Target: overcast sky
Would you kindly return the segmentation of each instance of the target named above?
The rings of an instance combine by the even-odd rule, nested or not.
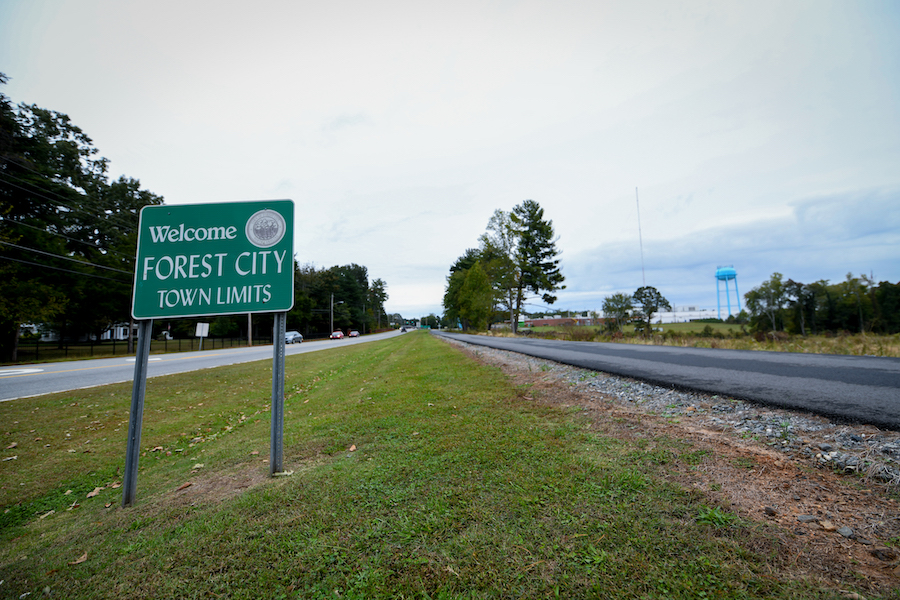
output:
[[[411,317],[440,312],[449,265],[476,243],[495,209],[510,210],[524,199],[536,200],[554,223],[566,286],[554,308],[599,311],[604,296],[653,284],[674,304],[716,308],[715,267],[733,264],[742,294],[777,272],[798,281],[843,280],[848,272],[900,282],[900,3],[893,1],[621,1],[255,1],[0,0],[0,70],[11,78],[2,91],[13,100],[67,113],[109,161],[111,178],[125,174],[173,204],[288,198],[296,201],[296,258],[321,268],[357,262],[388,285],[387,310]]]

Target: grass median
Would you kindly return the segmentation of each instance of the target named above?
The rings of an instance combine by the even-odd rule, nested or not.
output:
[[[121,509],[121,479],[131,386],[116,385],[0,404],[4,460],[0,465],[0,598],[47,594],[69,598],[545,598],[549,597],[684,598],[837,598],[840,594],[814,582],[784,575],[777,541],[761,529],[655,476],[665,463],[639,446],[592,432],[577,411],[541,406],[532,399],[533,390],[514,388],[498,370],[477,365],[457,350],[421,332],[380,342],[287,357],[284,466],[292,476],[268,477],[270,360],[148,380],[136,506]]]

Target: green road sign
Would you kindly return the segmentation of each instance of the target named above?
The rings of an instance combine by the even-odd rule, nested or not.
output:
[[[145,207],[141,210],[135,271],[132,314],[136,320],[264,312],[286,312],[293,307],[293,200],[277,200]]]

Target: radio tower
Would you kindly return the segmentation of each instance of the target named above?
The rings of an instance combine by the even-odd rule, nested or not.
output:
[[[644,261],[642,245],[642,236],[641,231],[640,212],[639,208],[638,187],[635,188],[636,196],[637,212],[638,216],[639,234],[639,239],[641,259],[642,271],[642,278],[643,286],[646,287],[646,283],[644,265]]]

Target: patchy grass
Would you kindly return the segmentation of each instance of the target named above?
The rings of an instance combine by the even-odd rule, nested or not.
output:
[[[123,510],[118,482],[123,462],[130,387],[117,385],[0,404],[3,441],[18,458],[0,463],[0,598],[47,594],[70,598],[176,598],[222,596],[233,598],[596,598],[836,598],[839,594],[811,580],[791,579],[781,574],[777,540],[721,508],[707,508],[697,494],[663,481],[656,473],[678,453],[593,432],[580,413],[540,404],[508,381],[498,369],[478,365],[461,353],[421,333],[385,341],[287,358],[285,438],[285,465],[293,476],[268,478],[270,361],[148,380],[137,505]]]

